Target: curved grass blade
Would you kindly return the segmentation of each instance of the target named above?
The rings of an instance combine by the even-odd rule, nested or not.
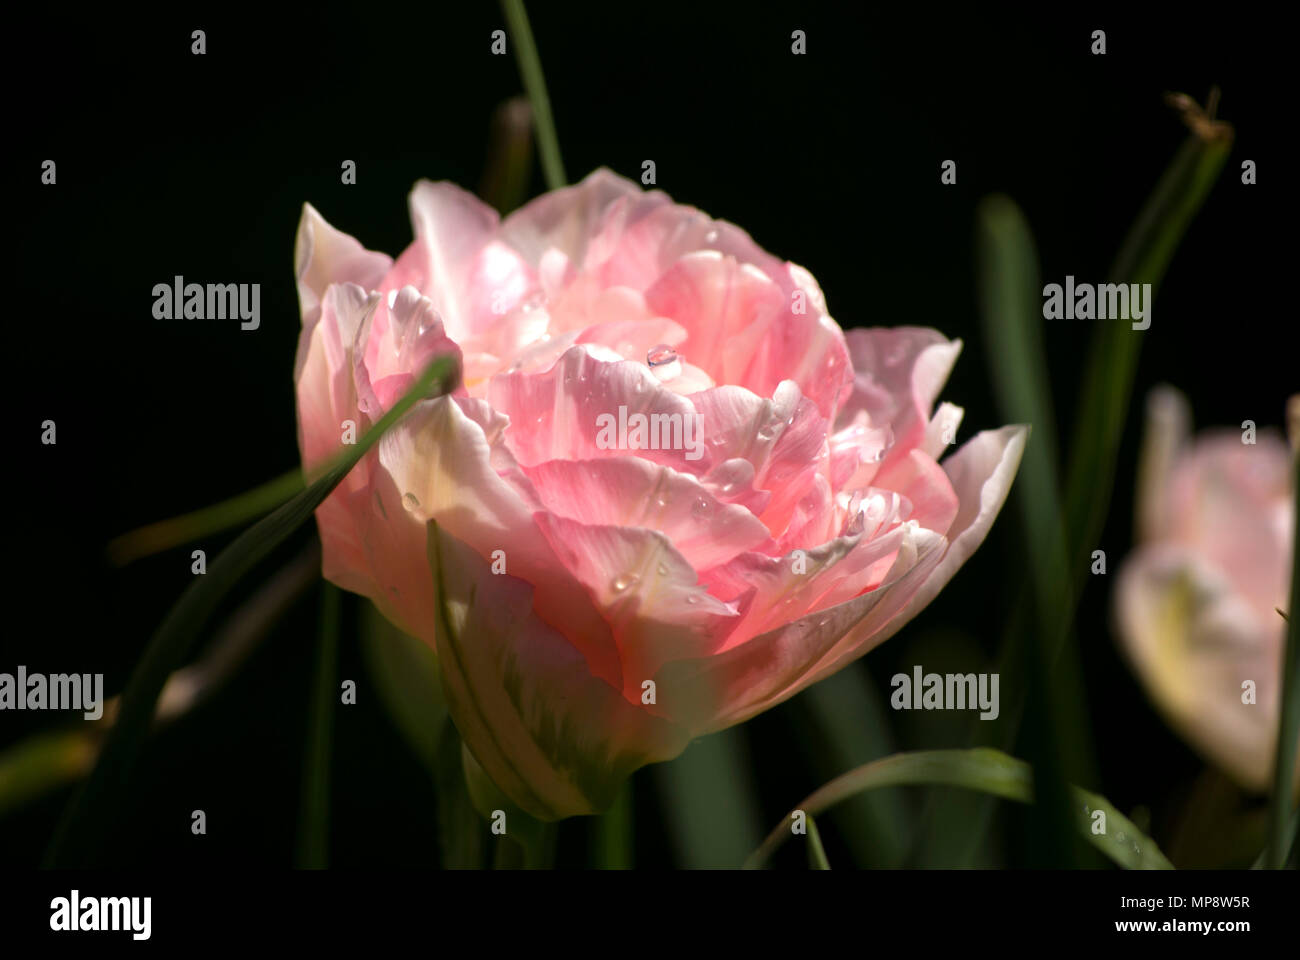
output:
[[[510,42],[513,46],[520,71],[532,108],[539,152],[548,189],[553,190],[563,187],[567,182],[559,148],[559,144],[540,59],[522,0],[502,0],[502,9],[508,25]]]
[[[273,509],[304,489],[304,481],[301,468],[296,468],[253,489],[207,507],[141,527],[116,537],[108,544],[106,551],[113,566],[122,567],[134,561],[245,523]]]
[[[860,792],[891,786],[951,786],[980,791],[994,796],[1025,803],[1033,802],[1032,772],[1028,764],[995,750],[981,748],[969,750],[941,750],[898,754],[855,769],[821,787],[794,808],[804,812],[809,820],[841,801]],[[1077,789],[1074,794],[1084,815],[1078,819],[1079,829],[1100,852],[1122,867],[1132,869],[1172,869],[1171,865],[1151,840],[1143,835],[1135,825],[1102,797]],[[747,870],[761,867],[791,833],[789,816],[785,817],[743,864]],[[1106,814],[1106,834],[1091,833],[1092,813],[1099,810]]]
[[[46,866],[69,866],[87,863],[96,848],[99,831],[107,821],[117,795],[124,789],[166,678],[185,660],[201,628],[226,593],[249,571],[305,522],[386,431],[437,384],[441,394],[454,382],[455,362],[446,355],[433,361],[413,386],[358,442],[341,453],[324,473],[303,492],[243,533],[214,559],[205,576],[197,577],[163,621],[129,680],[122,697],[121,710],[93,772],[69,804],[46,857]]]

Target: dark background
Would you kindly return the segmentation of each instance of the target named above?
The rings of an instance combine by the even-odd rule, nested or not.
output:
[[[0,644],[0,670],[104,672],[108,694],[119,692],[152,631],[191,578],[188,546],[114,570],[102,551],[111,536],[251,488],[297,464],[292,374],[299,319],[291,264],[300,206],[309,200],[334,225],[394,257],[411,241],[405,196],[418,177],[479,185],[493,107],[522,89],[514,57],[490,55],[490,32],[505,25],[494,3],[427,4],[401,8],[310,6],[283,24],[271,16],[165,11],[142,20],[31,13],[8,34],[6,179],[17,270],[11,273],[7,372],[16,379],[7,535],[10,621]],[[1104,543],[1113,572],[1129,547],[1135,453],[1146,389],[1167,380],[1190,395],[1197,424],[1277,423],[1297,381],[1293,307],[1281,313],[1276,291],[1293,276],[1280,185],[1290,174],[1279,140],[1292,115],[1278,67],[1291,56],[1284,33],[1255,9],[1226,21],[1186,10],[1149,20],[1101,12],[1076,17],[921,10],[907,17],[808,5],[531,5],[569,180],[602,165],[637,179],[643,159],[655,160],[660,190],[747,229],[763,247],[812,270],[841,326],[925,324],[966,342],[944,396],[967,410],[959,439],[1000,424],[975,305],[973,211],[981,196],[1006,191],[1022,206],[1037,236],[1044,281],[1102,279],[1122,237],[1185,133],[1161,95],[1223,88],[1220,115],[1238,130],[1233,156],[1168,272],[1146,335]],[[107,842],[104,862],[147,865],[292,863],[316,614],[311,592],[215,700],[150,741],[130,803]],[[436,863],[433,786],[388,719],[346,630],[339,675],[359,681],[359,705],[336,712],[330,857],[336,866]],[[1109,621],[1109,578],[1091,578],[1077,620],[1099,789],[1122,810],[1147,807],[1156,841],[1176,845],[1185,802],[1205,782],[1200,761],[1159,721],[1118,654]],[[852,669],[884,698],[893,671],[994,656],[1026,568],[1018,515],[1011,501],[984,546],[914,624]],[[801,696],[730,735],[749,758],[763,830],[827,777],[806,757]],[[242,333],[236,321],[155,321],[151,288],[179,273],[188,281],[261,283],[261,329]],[[1044,327],[1058,421],[1069,426],[1092,322],[1059,320]],[[0,821],[0,863],[36,864],[70,792],[62,790]],[[634,777],[640,864],[690,862],[665,839],[671,820],[653,769]],[[965,728],[891,712],[898,747],[965,746]],[[0,716],[0,749],[52,724],[49,714]],[[562,827],[560,863],[570,862],[585,827]],[[991,862],[1034,862],[1012,836]],[[190,836],[189,810],[208,810],[209,837]],[[939,163],[957,160],[958,185],[940,186]],[[1107,55],[1089,55],[1091,30],[1107,30]],[[58,446],[40,445],[39,423],[57,421]],[[1240,162],[1257,161],[1259,185],[1240,184]],[[807,31],[808,55],[790,55],[790,32]],[[190,55],[192,29],[207,31],[207,55]],[[342,160],[357,161],[357,185],[339,183]],[[57,161],[58,185],[40,185],[44,159]],[[228,605],[274,573],[268,563]],[[306,533],[276,557],[291,560],[311,535]],[[834,862],[841,841],[832,825],[826,839]],[[229,536],[203,544],[211,559]]]

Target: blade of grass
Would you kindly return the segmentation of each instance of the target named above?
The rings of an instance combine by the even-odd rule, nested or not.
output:
[[[1085,373],[1083,391],[1071,447],[1072,452],[1066,496],[1067,542],[1073,562],[1088,554],[1098,538],[1108,512],[1118,451],[1128,410],[1142,338],[1148,331],[1133,330],[1130,324],[1110,322],[1098,325]],[[1154,297],[1181,240],[1214,186],[1230,151],[1233,138],[1232,127],[1205,117],[1199,109],[1183,104],[1184,116],[1192,130],[1146,203],[1122,245],[1109,275],[1112,283],[1149,283]]]
[[[1032,770],[1026,763],[991,749],[941,750],[898,754],[855,769],[824,785],[791,810],[802,810],[809,820],[856,793],[891,786],[950,786],[980,791],[1000,798],[1026,803],[1033,802]],[[1075,790],[1075,797],[1083,816],[1077,819],[1078,828],[1099,851],[1122,867],[1133,869],[1171,869],[1171,865],[1151,840],[1143,835],[1134,824],[1102,797],[1083,790]],[[745,862],[745,869],[759,869],[791,834],[791,816],[784,817]],[[1099,810],[1106,814],[1107,833],[1092,834],[1092,813]]]
[[[827,870],[831,869],[814,817],[808,816],[806,821],[808,832],[808,859],[810,869],[819,870]]]
[[[66,866],[87,862],[97,846],[97,829],[106,822],[119,793],[124,789],[166,678],[185,660],[201,628],[224,595],[248,572],[308,519],[331,492],[375,444],[415,403],[427,396],[435,383],[443,393],[453,381],[455,362],[445,355],[433,361],[413,386],[358,442],[344,451],[324,473],[303,492],[243,533],[210,564],[207,575],[196,578],[161,624],[132,675],[122,696],[121,709],[94,770],[69,804],[46,857],[46,866]]]
[[[979,300],[993,383],[1003,419],[1033,426],[1012,496],[1020,511],[1030,572],[1027,602],[1033,609],[1034,632],[1014,648],[1025,659],[1017,674],[1028,677],[1033,695],[1028,702],[1033,735],[1024,748],[1038,775],[1041,799],[1030,815],[1030,850],[1037,866],[1078,865],[1068,824],[1071,818],[1069,780],[1092,781],[1091,747],[1087,742],[1077,679],[1081,673],[1077,649],[1068,641],[1070,621],[1059,616],[1062,605],[1071,610],[1073,581],[1066,568],[1057,469],[1057,441],[1041,333],[1042,315],[1041,282],[1035,242],[1024,215],[1010,198],[998,195],[982,200],[976,215]]]
[[[238,526],[266,513],[301,491],[305,487],[301,468],[296,468],[253,489],[213,505],[175,517],[153,523],[121,535],[111,540],[106,549],[110,562],[116,567],[122,567],[138,559]]]
[[[502,8],[507,22],[509,35],[532,109],[540,157],[548,189],[553,190],[563,187],[567,182],[559,148],[559,144],[539,55],[534,40],[523,0],[502,0]]]
[[[339,622],[341,610],[341,596],[337,588],[327,582],[322,584],[315,676],[313,681],[306,755],[304,765],[301,809],[296,866],[301,869],[325,869],[328,863],[330,765],[333,736],[333,715],[337,669]]]
[[[1094,334],[1076,418],[1063,504],[1066,572],[1073,580],[1072,589],[1064,590],[1057,614],[1061,625],[1072,624],[1092,551],[1108,512],[1118,451],[1133,384],[1142,335],[1150,331],[1134,331],[1127,322],[1100,323]],[[1127,233],[1109,275],[1112,282],[1151,283],[1153,297],[1178,246],[1218,178],[1231,147],[1233,130],[1183,97],[1175,101],[1192,132],[1179,149]],[[1023,601],[1014,607],[1001,654],[1003,688],[1014,692],[998,720],[974,726],[973,742],[1011,747],[1015,743],[1030,685],[1023,677],[1018,683],[1014,673],[1025,658],[1025,641],[1029,617]],[[1069,634],[1064,629],[1055,631],[1048,647],[1040,653],[1052,669]],[[993,805],[985,802],[973,817],[972,842],[993,815]],[[973,841],[966,855],[975,853]]]

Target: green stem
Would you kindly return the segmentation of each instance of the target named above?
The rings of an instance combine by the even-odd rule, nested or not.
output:
[[[593,818],[591,840],[592,844],[591,863],[596,869],[631,869],[634,861],[634,841],[633,830],[632,793],[630,781],[624,783],[608,810],[600,816]]]
[[[539,55],[533,37],[527,14],[522,0],[502,0],[502,6],[520,71],[532,108],[540,156],[548,189],[553,190],[566,186],[567,181],[561,157],[557,135]]]

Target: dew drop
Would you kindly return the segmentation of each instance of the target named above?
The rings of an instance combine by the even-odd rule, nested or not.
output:
[[[409,511],[419,510],[420,504],[418,499],[413,493],[407,492],[402,496],[402,503],[405,509]]]
[[[711,229],[706,234],[703,241],[710,244],[715,243],[719,240],[719,232],[715,229]]]
[[[657,571],[660,576],[666,576],[669,571],[667,565],[661,562],[657,566]]]
[[[698,604],[699,600],[698,596],[694,595],[687,595],[687,602],[691,604]]]
[[[647,352],[646,359],[647,365],[651,367],[661,366],[678,360],[678,355],[673,347],[662,343],[653,347]]]
[[[615,578],[611,585],[613,590],[619,593],[623,592],[640,580],[635,574],[622,574]]]
[[[701,497],[696,499],[692,507],[692,514],[698,518],[702,517],[708,513],[710,506],[709,501]]]

